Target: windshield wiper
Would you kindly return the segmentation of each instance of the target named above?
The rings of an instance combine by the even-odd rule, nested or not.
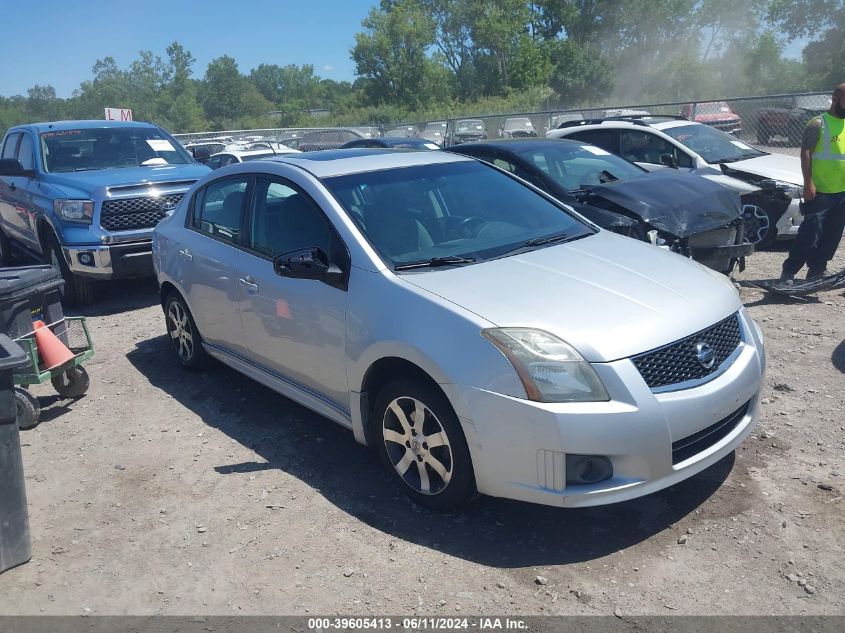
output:
[[[447,256],[443,257],[436,257],[426,260],[397,265],[393,270],[406,270],[418,268],[431,267],[431,268],[444,266],[466,264],[472,263],[476,262],[476,258],[472,258],[457,256]]]
[[[524,242],[522,246],[525,247],[529,247],[560,242],[567,240],[569,238],[569,234],[565,233],[549,236],[530,239]]]

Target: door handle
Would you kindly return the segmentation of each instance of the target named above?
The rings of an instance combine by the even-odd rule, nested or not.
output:
[[[192,261],[193,257],[189,250],[188,249],[178,250],[179,255],[184,259],[184,260],[189,262]]]
[[[239,278],[239,284],[249,291],[252,292],[258,292],[259,288],[258,284],[254,280],[251,276],[247,276],[244,278]]]

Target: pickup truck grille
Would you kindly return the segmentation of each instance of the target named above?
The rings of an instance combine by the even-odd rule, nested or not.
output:
[[[703,378],[717,371],[722,363],[734,352],[741,342],[741,332],[737,314],[734,314],[711,327],[661,348],[633,357],[632,361],[650,388],[654,389]],[[715,362],[711,367],[707,368],[697,360],[696,344],[705,343],[711,347],[715,355]]]
[[[148,228],[153,228],[166,214],[162,207],[172,209],[180,202],[184,194],[180,193],[156,197],[142,197],[108,200],[103,202],[100,221],[101,226],[104,230],[115,231]]]

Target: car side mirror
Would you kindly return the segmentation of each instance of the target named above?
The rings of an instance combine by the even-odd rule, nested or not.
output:
[[[287,252],[280,255],[273,260],[274,272],[282,277],[323,281],[334,286],[344,285],[343,280],[344,274],[341,268],[335,264],[330,263],[327,253],[319,247],[308,247]]]
[[[34,171],[24,169],[21,162],[17,159],[13,158],[7,158],[5,159],[0,159],[0,176],[19,177],[31,177],[34,175]]]
[[[198,161],[203,163],[209,159],[211,155],[210,149],[208,147],[200,146],[201,147],[192,148],[192,152],[194,159]]]
[[[678,165],[677,161],[674,156],[670,153],[662,153],[660,157],[661,162],[664,166],[675,169],[678,169]]]

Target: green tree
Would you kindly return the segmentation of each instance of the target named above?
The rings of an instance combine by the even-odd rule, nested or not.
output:
[[[358,76],[366,80],[364,88],[368,102],[375,105],[390,103],[414,109],[430,101],[430,96],[426,94],[424,88],[432,72],[431,63],[426,54],[427,49],[434,44],[435,23],[430,14],[418,3],[411,0],[382,1],[380,8],[373,8],[362,23],[366,31],[356,34],[356,42],[351,52]]]

